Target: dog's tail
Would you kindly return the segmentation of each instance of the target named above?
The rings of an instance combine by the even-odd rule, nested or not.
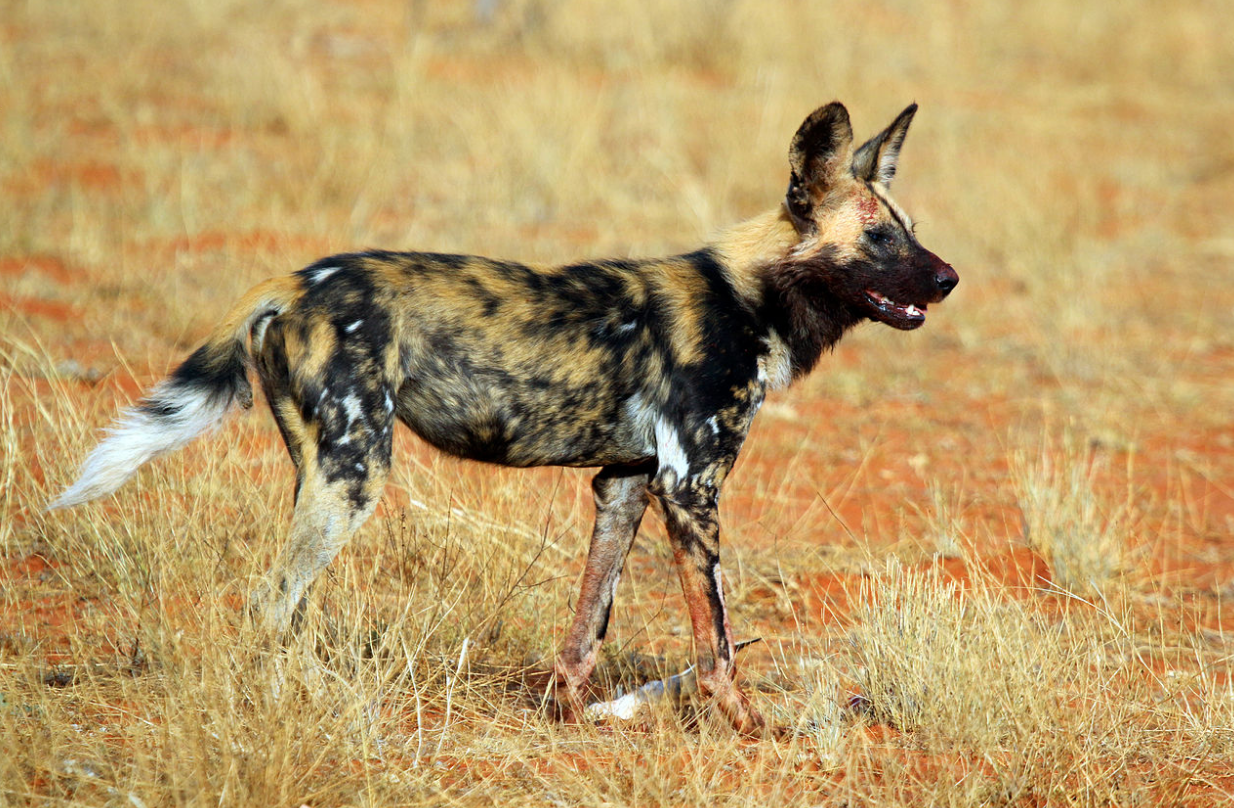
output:
[[[163,454],[179,449],[201,434],[220,424],[233,405],[251,407],[254,395],[248,376],[252,353],[259,345],[266,322],[296,301],[302,292],[299,281],[293,276],[269,280],[253,288],[234,306],[206,342],[134,407],[124,412],[107,432],[106,438],[87,456],[76,481],[47,507],[54,509],[66,508],[111,494],[127,481],[141,466]]]

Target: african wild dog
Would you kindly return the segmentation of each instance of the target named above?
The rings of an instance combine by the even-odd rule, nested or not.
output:
[[[848,112],[834,102],[811,113],[791,140],[789,188],[783,204],[693,253],[662,259],[596,261],[549,267],[457,255],[369,252],[328,257],[291,276],[263,282],[245,295],[206,342],[120,421],[86,460],[79,479],[51,505],[63,508],[111,493],[145,463],[216,425],[233,406],[253,403],[248,369],[255,370],[296,468],[296,505],[289,543],[251,602],[262,626],[279,635],[288,630],[313,581],[372,512],[390,471],[393,423],[400,420],[426,441],[455,456],[513,466],[559,465],[602,468],[593,481],[597,514],[576,613],[554,669],[557,705],[566,718],[580,716],[582,692],[605,634],[617,581],[651,494],[661,505],[693,628],[700,687],[740,732],[758,732],[765,722],[735,682],[734,645],[722,593],[717,507],[720,490],[768,388],[780,388],[808,372],[850,327],[869,318],[906,331],[923,325],[927,305],[943,300],[959,280],[953,269],[918,243],[908,217],[887,196],[900,149],[917,106],[909,106],[888,128],[854,151]]]

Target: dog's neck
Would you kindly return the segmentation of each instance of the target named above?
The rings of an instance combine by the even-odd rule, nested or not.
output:
[[[763,305],[766,270],[781,261],[801,239],[786,212],[781,207],[741,223],[723,233],[713,246],[737,295],[753,310],[758,310]]]
[[[787,350],[792,381],[807,374],[815,367],[823,352],[833,347],[849,329],[863,319],[832,293],[821,279],[831,274],[822,266],[831,260],[826,249],[804,260],[793,257],[793,250],[802,240],[785,209],[781,207],[733,227],[717,241],[714,248],[738,297],[763,318],[774,334]]]

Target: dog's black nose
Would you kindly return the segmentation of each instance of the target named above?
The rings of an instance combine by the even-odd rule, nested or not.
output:
[[[936,274],[935,279],[937,285],[943,295],[950,293],[955,287],[959,281],[958,275],[953,268],[948,265]]]

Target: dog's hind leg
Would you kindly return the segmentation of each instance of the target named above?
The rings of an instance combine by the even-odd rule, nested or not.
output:
[[[623,566],[648,503],[647,487],[653,468],[649,466],[611,466],[603,469],[593,480],[596,514],[594,528],[575,615],[554,668],[555,699],[562,718],[575,721],[583,712],[583,690],[595,667],[598,649],[606,634],[614,596]]]
[[[264,581],[254,592],[249,605],[260,627],[273,637],[286,637],[303,606],[312,583],[375,509],[390,471],[393,415],[379,389],[366,396],[351,390],[339,402],[323,395],[313,408],[311,420],[303,416],[304,408],[293,403],[290,397],[271,397],[271,404],[297,469],[296,504],[289,539]]]

